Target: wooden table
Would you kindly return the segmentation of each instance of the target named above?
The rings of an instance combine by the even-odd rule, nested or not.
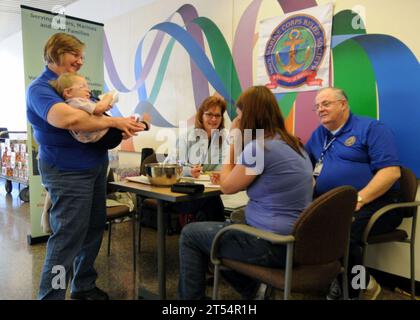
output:
[[[152,198],[157,200],[157,239],[158,261],[158,272],[159,294],[159,299],[166,299],[166,238],[165,240],[166,232],[166,219],[164,219],[163,204],[165,201],[170,202],[178,202],[189,201],[220,195],[221,193],[220,188],[205,188],[204,192],[199,194],[193,195],[171,192],[169,187],[158,187],[134,182],[124,181],[122,182],[109,182],[110,186],[119,190],[134,193],[144,198]]]

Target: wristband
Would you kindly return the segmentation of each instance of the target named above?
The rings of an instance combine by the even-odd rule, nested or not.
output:
[[[144,127],[146,127],[144,131],[148,131],[150,129],[149,125],[146,121],[142,120],[139,122],[142,123],[146,126]]]

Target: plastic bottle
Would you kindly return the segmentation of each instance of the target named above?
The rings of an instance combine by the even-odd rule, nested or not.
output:
[[[115,148],[108,151],[109,163],[110,168],[115,169],[119,167],[119,152],[117,148]]]

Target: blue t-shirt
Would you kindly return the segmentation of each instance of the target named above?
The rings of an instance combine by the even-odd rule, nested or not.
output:
[[[46,67],[43,73],[32,82],[28,88],[26,97],[27,109],[27,117],[32,126],[34,133],[34,137],[39,145],[39,157],[40,159],[65,171],[82,170],[93,168],[104,162],[107,157],[107,150],[97,148],[89,144],[79,142],[73,138],[68,130],[56,128],[47,122],[47,115],[51,107],[56,104],[64,101],[53,88],[49,85],[48,81],[58,78],[56,74]]]
[[[247,193],[249,200],[245,210],[247,224],[263,230],[286,235],[290,234],[297,218],[310,203],[312,199],[313,190],[312,185],[312,166],[308,156],[304,150],[302,150],[304,157],[298,154],[282,140],[278,139],[266,139],[263,146],[259,144],[254,140],[246,145],[240,157],[240,163],[249,168],[259,173],[259,175],[247,189]],[[258,159],[256,161],[252,160],[254,158]]]
[[[325,127],[321,126],[316,129],[307,143],[305,147],[314,166],[318,161],[325,147],[333,140],[324,153],[322,171],[316,180],[315,193],[316,197],[336,187],[344,185],[350,185],[360,190],[366,186],[378,170],[390,166],[400,166],[397,148],[394,137],[390,129],[381,122],[370,118],[351,115],[341,130],[332,137],[330,133]],[[396,183],[393,188],[397,187]]]

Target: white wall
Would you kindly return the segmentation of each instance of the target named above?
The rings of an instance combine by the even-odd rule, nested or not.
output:
[[[9,131],[26,131],[26,114],[25,95],[24,76],[23,61],[22,36],[21,31],[0,42],[0,68],[2,75],[0,78],[0,94],[2,102],[0,106],[0,127],[7,127]],[[112,18],[126,13],[138,7],[154,2],[155,0],[81,0],[72,4],[65,8],[65,14],[85,19],[103,23]],[[40,51],[39,56],[43,55]]]
[[[1,99],[0,110],[0,127],[6,127],[10,131],[26,131],[26,121],[25,94],[24,73],[23,64],[22,33],[20,32],[9,37],[0,43],[0,68],[2,76],[0,78],[0,95]]]
[[[97,22],[104,23],[110,19],[117,16],[122,15],[129,12],[134,9],[148,4],[157,1],[155,0],[80,0],[74,3],[73,3],[66,7],[66,15],[74,16],[80,18]],[[169,2],[172,0],[164,0],[163,1]]]

